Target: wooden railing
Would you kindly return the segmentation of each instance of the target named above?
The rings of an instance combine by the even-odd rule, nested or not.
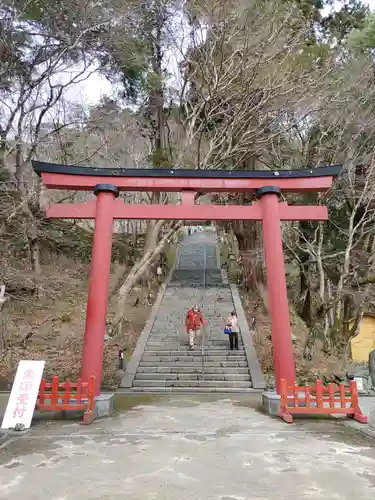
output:
[[[45,379],[42,379],[40,386],[38,399],[36,405],[36,410],[47,411],[84,411],[83,420],[84,424],[89,424],[95,419],[95,404],[94,391],[95,377],[91,376],[88,382],[83,382],[79,379],[76,383],[72,383],[68,378],[65,382],[60,382],[58,377],[52,377],[52,383],[47,383]]]
[[[280,386],[280,394],[281,398],[279,415],[286,423],[293,423],[293,415],[300,414],[325,414],[329,415],[340,414],[346,415],[362,423],[367,423],[367,417],[363,415],[359,407],[357,386],[355,381],[351,381],[349,387],[342,384],[337,385],[332,383],[324,386],[321,380],[317,380],[315,385],[309,386],[288,385],[286,380],[282,379]]]

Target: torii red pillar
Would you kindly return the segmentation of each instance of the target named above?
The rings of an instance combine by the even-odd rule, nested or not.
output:
[[[95,225],[92,248],[92,253],[85,331],[81,374],[82,380],[88,380],[91,375],[95,374],[95,395],[99,395],[100,391],[104,345],[104,338],[106,327],[107,304],[110,274],[113,227],[114,203],[119,193],[118,187],[110,184],[97,184],[94,189],[94,193],[97,197],[96,204]]]
[[[262,211],[262,223],[264,247],[264,255],[266,266],[268,298],[272,325],[272,337],[275,379],[277,393],[280,394],[280,380],[285,379],[290,384],[294,384],[296,380],[290,322],[288,299],[282,240],[281,221],[279,207],[280,188],[268,186],[258,189],[257,194],[260,199]]]

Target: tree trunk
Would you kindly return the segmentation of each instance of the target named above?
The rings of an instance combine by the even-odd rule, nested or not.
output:
[[[30,251],[31,263],[34,275],[34,279],[36,288],[36,292],[38,296],[42,294],[42,271],[40,261],[40,247],[38,239],[38,234],[36,222],[33,216],[32,220],[28,229],[27,233]]]
[[[37,220],[32,211],[32,198],[30,195],[29,183],[30,185],[29,172],[29,164],[23,160],[21,143],[18,141],[16,148],[16,176],[18,183],[18,192],[23,203],[22,210],[28,219],[26,233],[28,242],[30,261],[34,276],[34,284],[36,293],[39,297],[42,291],[42,271],[40,261],[40,248],[38,236],[38,231]],[[36,210],[39,210],[39,199],[40,193],[38,193],[38,197],[36,203]]]
[[[264,283],[263,269],[262,260],[259,255],[261,251],[262,246],[260,242],[260,226],[258,222],[248,221],[234,221],[232,225],[233,231],[238,243],[239,251],[243,266],[243,284],[246,290],[258,292],[259,285]]]
[[[147,13],[149,20],[146,35],[151,55],[151,69],[149,81],[149,89],[148,104],[146,112],[146,117],[150,125],[149,132],[149,137],[152,149],[152,162],[153,168],[160,168],[165,167],[166,162],[170,163],[170,158],[166,159],[166,147],[164,105],[163,70],[163,30],[166,19],[167,6],[158,5],[151,5]],[[114,323],[114,328],[118,328],[121,333],[125,301],[132,287],[144,277],[147,284],[151,283],[151,266],[164,249],[170,238],[183,223],[179,221],[172,223],[164,236],[158,242],[160,233],[165,221],[156,221],[152,220],[147,222],[147,227],[144,246],[143,257],[136,262],[118,292],[118,301]],[[156,204],[161,202],[160,192],[151,194],[151,202]]]
[[[147,255],[151,253],[155,250],[160,232],[162,228],[165,223],[165,220],[158,220],[160,221],[152,220],[147,221],[147,226],[144,245],[143,255]],[[143,276],[146,285],[149,286],[153,278],[152,273],[150,273],[150,266],[145,272]],[[159,203],[160,199],[159,193],[154,193],[151,199],[151,203]]]
[[[164,128],[164,106],[163,75],[162,64],[163,60],[162,43],[162,31],[164,23],[164,9],[159,5],[152,14],[153,21],[150,26],[149,41],[152,57],[151,56],[152,78],[151,85],[146,115],[150,125],[150,131],[149,135],[152,148],[152,160],[153,168],[160,168],[164,166],[165,137]],[[150,255],[154,252],[157,244],[158,236],[163,225],[164,221],[149,220],[147,223],[144,252],[145,256]],[[142,273],[145,283],[149,287],[152,280],[152,276],[150,272],[150,265]],[[154,191],[151,196],[151,203],[155,204],[160,203],[160,193]]]
[[[311,327],[313,323],[312,312],[312,293],[311,288],[310,275],[309,275],[307,280],[306,281],[307,283],[302,306],[300,315],[301,317],[308,327]]]
[[[5,169],[5,162],[7,145],[6,136],[2,130],[0,125],[0,169]]]
[[[155,248],[151,249],[140,259],[136,262],[118,292],[118,296],[115,317],[112,330],[112,335],[116,332],[120,334],[122,333],[122,326],[125,302],[131,290],[148,270],[155,260],[160,255],[175,232],[181,227],[183,223],[182,221],[177,221],[157,244]]]
[[[303,249],[307,241],[309,241],[311,237],[309,225],[306,221],[300,221],[299,224],[300,232],[299,241],[300,279],[300,288],[299,311],[301,317],[308,326],[311,327],[313,323],[312,297],[310,265],[306,263],[310,257],[309,253]]]
[[[6,330],[5,308],[5,304],[7,300],[7,297],[5,297],[5,285],[1,285],[0,288],[0,334],[1,346],[1,350],[5,353],[7,349]]]

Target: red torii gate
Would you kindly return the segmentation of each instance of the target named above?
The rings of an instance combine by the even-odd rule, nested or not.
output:
[[[95,395],[100,392],[110,270],[113,227],[113,219],[218,220],[255,220],[262,221],[269,304],[272,321],[272,336],[276,390],[280,392],[280,379],[286,379],[289,385],[295,383],[295,372],[282,243],[281,221],[306,220],[328,220],[328,212],[326,206],[291,206],[279,200],[281,192],[324,192],[330,188],[334,177],[340,173],[341,166],[331,166],[309,170],[251,171],[208,171],[177,169],[112,169],[69,166],[33,161],[33,167],[37,174],[41,175],[44,186],[54,189],[92,191],[97,199],[86,203],[64,204],[53,204],[47,207],[45,215],[49,218],[82,219],[95,219],[83,354],[81,376],[86,381],[93,374],[96,378]],[[126,204],[117,198],[120,191],[180,192],[182,201],[179,205],[139,204]],[[199,205],[194,202],[198,192],[256,192],[259,200],[250,205]]]

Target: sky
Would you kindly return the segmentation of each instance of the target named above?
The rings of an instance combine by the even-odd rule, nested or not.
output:
[[[70,88],[65,97],[71,101],[88,105],[93,105],[99,102],[102,97],[114,95],[113,86],[102,76],[95,71],[87,80]],[[178,66],[178,57],[171,52],[170,51],[168,64],[167,64],[169,73],[176,75]],[[375,11],[375,0],[366,0],[371,9]],[[338,0],[336,6],[340,5],[340,1]]]
[[[375,0],[366,0],[368,1],[363,3],[367,3],[370,7],[371,9],[375,9]],[[339,6],[340,5],[340,1],[339,0],[335,2],[336,6]]]

